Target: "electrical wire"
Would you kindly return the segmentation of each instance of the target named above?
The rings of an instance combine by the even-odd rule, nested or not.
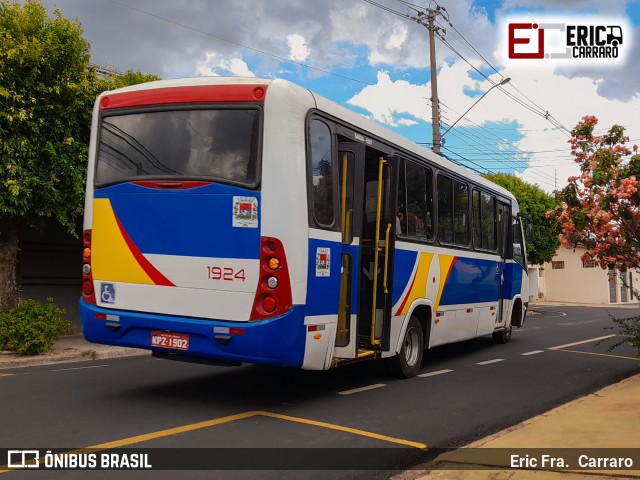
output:
[[[116,0],[107,0],[120,6],[157,19],[210,37],[232,44],[251,51],[277,59],[281,61],[300,66],[329,75],[334,76],[362,84],[370,86],[374,84],[358,79],[343,75],[306,64],[305,63],[293,60],[259,49],[231,40],[225,38],[220,36],[161,16],[123,3]]]

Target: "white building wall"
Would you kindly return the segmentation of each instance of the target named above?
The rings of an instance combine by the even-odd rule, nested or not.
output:
[[[610,296],[609,273],[598,265],[586,267],[580,257],[587,251],[583,248],[568,249],[561,246],[551,262],[545,263],[543,267],[537,267],[542,272],[542,276],[538,275],[539,298],[543,300],[561,302],[593,304],[628,303],[637,302],[630,291],[629,286],[624,287],[620,272],[616,272],[614,277],[616,293],[616,302],[610,302]],[[627,274],[632,276],[632,284],[635,290],[640,288],[640,275],[636,270]],[[622,302],[623,296],[622,291],[626,287],[627,302]],[[537,272],[531,272],[533,278]]]

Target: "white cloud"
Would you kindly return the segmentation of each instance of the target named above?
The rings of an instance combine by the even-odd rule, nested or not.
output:
[[[568,177],[577,174],[578,168],[571,156],[566,133],[556,128],[542,114],[532,112],[498,90],[495,89],[470,110],[466,117],[477,125],[486,126],[488,122],[517,122],[523,138],[516,142],[506,142],[499,130],[488,130],[477,128],[477,134],[462,130],[458,126],[473,124],[464,120],[457,124],[447,136],[450,146],[456,139],[466,144],[459,153],[475,152],[481,155],[470,157],[483,163],[483,156],[501,159],[498,163],[486,164],[488,168],[502,171],[516,167],[523,179],[548,191],[563,187]],[[604,98],[598,94],[598,83],[587,77],[568,78],[554,73],[552,66],[526,75],[512,74],[512,81],[503,88],[521,101],[535,109],[528,99],[548,110],[551,115],[570,130],[586,115],[596,115],[600,120],[597,130],[602,131],[617,123],[627,127],[627,133],[640,144],[640,125],[638,114],[640,110],[640,94],[626,102]],[[375,85],[365,87],[347,102],[368,111],[374,120],[393,126],[402,125],[406,118],[430,122],[431,110],[427,99],[431,97],[430,84],[422,85],[411,84],[405,80],[393,80],[388,72],[380,71]],[[475,91],[485,91],[492,86],[488,81],[478,82],[469,76],[470,67],[461,61],[441,68],[438,78],[439,97],[443,105],[442,114],[446,123],[451,124],[477,100],[462,93],[465,88]],[[522,160],[528,158],[523,154],[514,155],[514,146],[525,152],[532,152],[528,168]],[[500,81],[496,73],[493,81]],[[519,92],[525,92],[527,99]]]
[[[419,124],[420,123],[416,121],[411,119],[405,118],[399,118],[396,123],[399,125],[407,126],[411,126]]]
[[[302,62],[306,61],[309,57],[311,52],[307,44],[305,39],[301,35],[295,34],[291,34],[287,36],[287,42],[289,49],[289,58],[292,60]]]
[[[430,92],[425,85],[415,85],[403,80],[392,81],[388,72],[380,71],[377,76],[377,84],[365,87],[347,102],[351,105],[362,108],[370,112],[373,119],[391,126],[397,126],[396,114],[400,113],[408,115],[416,119],[425,121],[429,119],[427,98],[430,96]]]
[[[248,68],[248,65],[242,59],[238,58],[233,58],[229,60],[222,60],[219,65],[222,70],[225,70],[235,76],[253,77],[257,76]]]
[[[396,24],[385,45],[387,49],[394,50],[399,50],[404,44],[407,39],[408,35],[408,30],[404,24]]]
[[[219,76],[222,74],[229,74],[233,76],[250,77],[255,77],[256,75],[251,71],[246,63],[243,59],[237,57],[228,59],[215,52],[207,52],[204,59],[197,62],[195,71],[197,76]]]

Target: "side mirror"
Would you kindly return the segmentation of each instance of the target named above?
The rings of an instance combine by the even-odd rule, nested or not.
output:
[[[528,222],[525,226],[525,239],[527,243],[529,243],[533,242],[535,237],[534,235],[534,231],[533,224],[529,223]]]

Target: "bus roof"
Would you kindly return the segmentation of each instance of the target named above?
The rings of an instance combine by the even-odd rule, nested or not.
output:
[[[517,203],[514,196],[507,190],[464,167],[419,145],[383,126],[361,115],[335,103],[307,89],[287,80],[281,79],[263,79],[255,77],[197,77],[168,80],[162,80],[144,83],[126,87],[111,91],[103,92],[98,99],[108,94],[132,92],[160,88],[235,84],[246,85],[265,85],[271,88],[291,88],[310,93],[317,109],[343,120],[347,123],[368,132],[382,140],[397,146],[461,176],[469,179],[479,186],[484,186],[507,198],[512,199],[514,206],[514,214],[517,210]]]

